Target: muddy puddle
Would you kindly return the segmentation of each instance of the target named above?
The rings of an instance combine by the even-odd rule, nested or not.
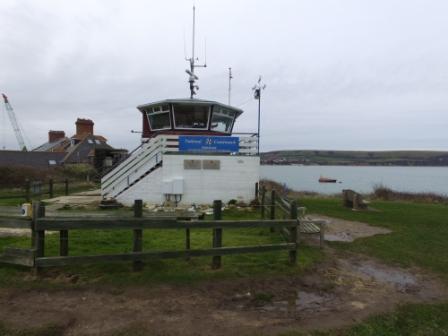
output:
[[[413,290],[417,290],[419,286],[418,287],[418,282],[415,276],[407,272],[396,269],[382,269],[376,265],[368,264],[361,265],[354,265],[353,268],[363,275],[367,276],[376,281],[393,285],[397,289],[402,291]]]
[[[298,291],[288,299],[275,301],[258,308],[259,311],[266,312],[278,312],[283,313],[288,316],[296,315],[302,312],[321,311],[325,311],[325,304],[335,299],[334,295],[323,293],[312,292],[302,291]]]

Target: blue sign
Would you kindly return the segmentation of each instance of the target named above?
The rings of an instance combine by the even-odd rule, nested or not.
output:
[[[179,151],[182,152],[186,151],[195,152],[238,152],[239,150],[239,137],[221,136],[179,136]]]

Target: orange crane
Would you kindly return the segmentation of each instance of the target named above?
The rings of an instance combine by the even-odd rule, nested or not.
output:
[[[2,94],[6,110],[11,123],[18,143],[21,150],[23,151],[27,151],[27,149],[22,133],[21,129],[18,122],[14,111],[10,103],[9,102],[8,97],[4,94]]]

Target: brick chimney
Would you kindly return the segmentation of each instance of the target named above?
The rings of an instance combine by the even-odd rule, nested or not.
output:
[[[78,136],[93,135],[93,128],[94,124],[92,120],[88,119],[84,119],[78,118],[76,122],[76,135]]]
[[[54,142],[63,138],[65,138],[65,132],[63,131],[58,131],[50,130],[48,133],[48,140],[50,143]]]

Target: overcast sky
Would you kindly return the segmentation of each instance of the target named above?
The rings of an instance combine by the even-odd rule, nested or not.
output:
[[[232,104],[246,110],[235,127],[237,131],[256,131],[257,103],[252,98],[251,88],[261,73],[267,86],[262,98],[262,150],[287,149],[429,149],[448,150],[448,0],[281,0],[271,1],[249,0],[197,0],[197,55],[203,58],[205,38],[207,42],[207,68],[198,70],[200,91],[197,97],[227,102],[227,68],[233,67]],[[131,149],[138,145],[140,135],[130,133],[131,129],[141,130],[141,115],[135,106],[161,99],[187,97],[189,93],[186,73],[185,45],[190,55],[192,1],[52,0],[0,0],[0,91],[8,95],[30,143],[34,147],[46,141],[48,129],[65,130],[70,137],[74,132],[74,123],[77,117],[94,119],[96,133],[105,136],[113,146]],[[0,145],[10,149],[18,147],[2,105]]]

